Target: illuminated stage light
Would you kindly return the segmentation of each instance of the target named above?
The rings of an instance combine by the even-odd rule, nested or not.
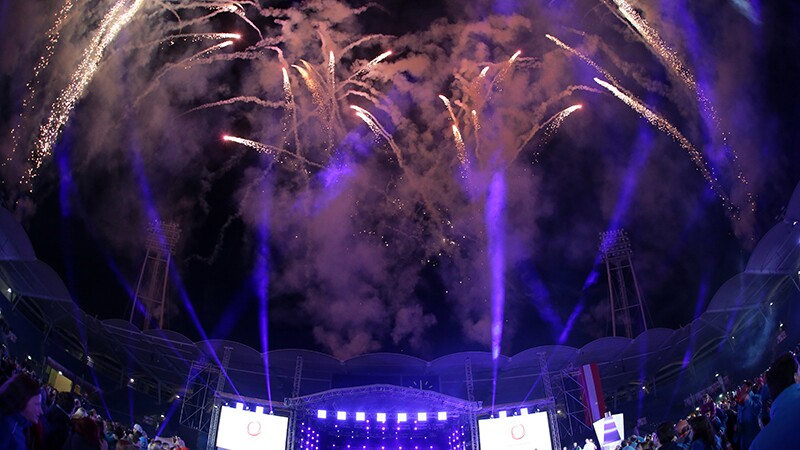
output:
[[[439,421],[446,421],[447,419],[447,412],[438,412],[437,416]]]
[[[365,419],[366,417],[364,412],[356,412],[356,421],[365,421]]]
[[[263,414],[264,412],[264,407],[262,406],[256,406],[255,411],[255,412],[259,414]]]
[[[244,404],[240,402],[236,402],[236,409],[241,410],[245,409],[244,408]]]
[[[317,413],[317,418],[322,419],[326,419],[327,417],[327,411],[325,410],[318,410]]]
[[[381,423],[385,423],[386,421],[386,413],[377,413],[377,421]]]
[[[407,420],[407,414],[405,413],[398,413],[397,419],[399,423],[406,422]]]
[[[520,410],[520,414],[523,415],[528,415],[529,411],[528,408],[521,408]]]
[[[501,418],[506,418],[507,416],[507,411],[503,410],[498,412],[498,417]]]
[[[427,413],[425,412],[418,412],[417,416],[417,420],[421,422],[427,421]]]
[[[347,415],[346,412],[342,411],[338,411],[337,414],[337,420],[346,420]]]

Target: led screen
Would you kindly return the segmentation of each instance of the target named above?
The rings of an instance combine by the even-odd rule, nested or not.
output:
[[[552,446],[547,414],[546,411],[534,414],[514,416],[503,418],[478,420],[480,449],[487,450],[523,449],[528,450],[551,450]]]
[[[284,417],[242,410],[223,406],[221,412],[217,435],[216,448],[224,450],[248,450],[252,449],[269,450],[285,450],[288,425],[288,418]]]

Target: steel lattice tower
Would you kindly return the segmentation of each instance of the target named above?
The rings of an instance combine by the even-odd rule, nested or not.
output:
[[[645,313],[644,303],[641,296],[632,260],[633,253],[630,244],[630,240],[624,230],[618,229],[605,232],[600,235],[601,240],[600,249],[603,259],[606,265],[608,282],[612,328],[612,335],[617,336],[617,325],[619,320],[624,325],[625,337],[634,338],[634,321],[642,320],[637,328],[637,334],[648,329]],[[630,310],[638,310],[632,315]]]
[[[148,227],[146,242],[146,254],[141,268],[129,317],[129,321],[133,324],[141,325],[140,329],[144,330],[155,327],[164,328],[164,319],[167,302],[167,290],[171,258],[180,236],[180,227],[174,223],[163,224],[159,222],[153,222]]]

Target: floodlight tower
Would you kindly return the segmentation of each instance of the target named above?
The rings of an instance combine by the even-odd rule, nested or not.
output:
[[[141,268],[129,317],[129,321],[133,324],[142,324],[141,329],[145,330],[154,327],[163,328],[167,297],[167,290],[171,258],[180,236],[180,229],[177,223],[162,223],[155,221],[148,226],[146,242],[146,254]]]
[[[634,338],[633,322],[637,314],[641,319],[641,332],[648,329],[643,302],[639,288],[632,260],[633,254],[628,236],[622,228],[605,232],[600,235],[601,240],[600,249],[603,259],[606,265],[608,282],[613,336],[617,336],[617,320],[621,321],[625,328],[625,337]],[[632,317],[631,310],[639,310],[634,312]]]

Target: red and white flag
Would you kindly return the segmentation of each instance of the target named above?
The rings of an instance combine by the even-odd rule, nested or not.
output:
[[[579,371],[579,380],[581,387],[582,399],[587,407],[586,412],[586,423],[590,425],[604,417],[606,411],[597,364],[582,365]]]

